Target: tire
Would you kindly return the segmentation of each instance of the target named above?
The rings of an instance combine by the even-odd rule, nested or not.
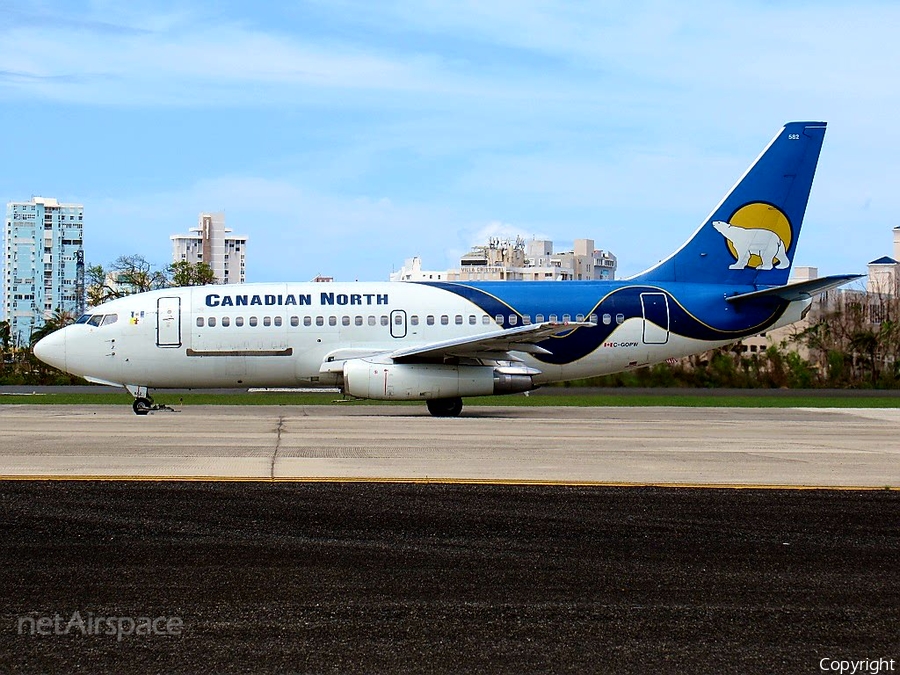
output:
[[[134,400],[133,405],[133,410],[135,414],[140,415],[146,415],[150,412],[152,405],[151,401],[147,398],[139,397]]]
[[[431,399],[426,401],[427,408],[431,415],[437,417],[456,417],[460,415],[463,407],[463,402],[461,398],[450,398],[448,399]]]

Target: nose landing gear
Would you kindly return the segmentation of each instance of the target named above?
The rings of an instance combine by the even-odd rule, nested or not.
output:
[[[160,404],[155,404],[152,397],[149,394],[148,387],[137,385],[125,385],[125,387],[134,398],[132,407],[135,415],[145,415],[155,411],[165,411],[176,412],[173,408]]]
[[[144,397],[139,397],[134,400],[132,407],[135,414],[140,415],[145,415],[149,413],[152,408],[152,399]]]

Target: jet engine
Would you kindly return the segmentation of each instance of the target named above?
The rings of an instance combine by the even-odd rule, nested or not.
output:
[[[381,363],[360,359],[345,361],[343,369],[344,393],[360,398],[383,400],[418,400],[439,399],[523,392],[535,388],[532,376],[537,371],[524,367],[498,367],[487,365],[408,364]]]

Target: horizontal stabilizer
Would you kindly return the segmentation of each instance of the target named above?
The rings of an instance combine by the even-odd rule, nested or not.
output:
[[[729,302],[734,303],[758,298],[773,297],[788,301],[804,300],[812,296],[838,287],[863,276],[859,274],[848,274],[846,275],[834,275],[806,281],[792,283],[784,285],[736,295],[725,298]]]

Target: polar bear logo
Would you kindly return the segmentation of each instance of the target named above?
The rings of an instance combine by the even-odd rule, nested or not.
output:
[[[750,263],[751,255],[756,255],[763,261],[757,268],[761,270],[784,269],[790,267],[790,261],[787,256],[784,242],[779,235],[769,229],[755,228],[746,228],[734,225],[724,221],[713,221],[712,226],[731,243],[737,255],[737,261],[728,268],[734,270],[753,267]]]

